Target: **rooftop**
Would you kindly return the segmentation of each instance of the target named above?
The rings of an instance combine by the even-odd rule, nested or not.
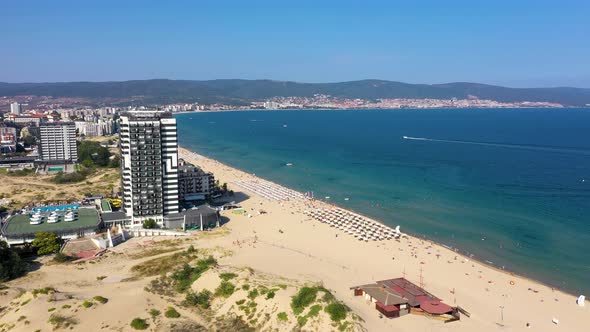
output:
[[[189,216],[194,215],[194,216],[201,215],[205,216],[212,215],[217,215],[218,211],[216,209],[212,208],[205,204],[192,208],[191,208],[181,212],[169,214],[165,217],[170,218],[172,218],[181,217],[185,215]]]
[[[390,289],[401,296],[408,299],[408,301],[411,306],[415,306],[419,305],[422,301],[440,301],[440,299],[431,294],[422,288],[404,278],[397,278],[393,279],[378,281],[377,280],[377,284],[382,285]]]
[[[170,112],[163,111],[159,110],[149,110],[145,109],[147,110],[135,110],[124,112],[120,115],[123,117],[127,117],[131,120],[151,119],[167,118],[171,118],[172,116]]]
[[[369,284],[353,287],[351,288],[355,289],[361,289],[379,302],[384,306],[388,306],[401,304],[408,303],[408,299],[405,299],[386,287],[382,285],[376,284]]]
[[[66,232],[77,229],[93,227],[97,226],[100,221],[98,213],[95,209],[83,208],[77,210],[78,218],[75,222],[68,222],[62,221],[55,223],[48,223],[44,220],[40,225],[31,225],[29,215],[25,214],[15,215],[8,220],[8,224],[2,231],[5,236],[16,236],[20,235],[33,234],[37,232]]]
[[[131,219],[127,216],[125,212],[119,211],[114,211],[116,212],[104,213],[101,215],[102,219],[105,223],[109,222],[119,221]]]
[[[454,309],[446,304],[442,303],[442,300],[436,297],[422,288],[404,278],[397,278],[378,281],[376,283],[351,287],[351,289],[360,289],[377,301],[377,306],[390,311],[395,310],[395,306],[400,304],[407,303],[412,307],[418,307],[427,313],[434,315],[439,315],[451,313]]]

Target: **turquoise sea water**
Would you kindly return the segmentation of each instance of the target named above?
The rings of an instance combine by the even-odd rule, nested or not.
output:
[[[590,110],[493,109],[489,110],[390,110],[318,111],[249,111],[214,113],[191,113],[177,115],[179,143],[194,151],[300,191],[314,191],[318,199],[329,195],[331,202],[375,218],[393,226],[400,224],[403,231],[423,236],[460,249],[480,259],[575,293],[590,293]]]

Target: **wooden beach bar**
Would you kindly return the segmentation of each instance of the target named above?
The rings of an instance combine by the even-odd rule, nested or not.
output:
[[[444,303],[438,298],[417,285],[404,278],[397,278],[378,281],[376,283],[356,286],[350,288],[354,293],[355,296],[363,296],[368,301],[375,304],[375,309],[380,312],[383,316],[390,318],[395,318],[400,317],[409,313],[418,314],[434,317],[441,318],[447,321],[459,320],[459,310]]]

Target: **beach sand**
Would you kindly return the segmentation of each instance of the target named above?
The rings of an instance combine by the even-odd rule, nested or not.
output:
[[[310,209],[308,200],[293,200],[285,202],[271,201],[231,184],[236,181],[256,180],[255,176],[180,148],[181,157],[213,173],[220,182],[227,182],[230,189],[235,190],[238,202],[252,217],[224,212],[231,220],[226,226],[231,230],[229,236],[212,240],[211,245],[228,246],[235,254],[228,258],[228,263],[237,266],[247,266],[262,271],[290,278],[320,282],[364,319],[366,328],[370,331],[495,331],[499,330],[514,331],[524,330],[543,331],[559,330],[564,331],[588,331],[590,324],[590,308],[576,306],[576,296],[571,295],[522,277],[510,274],[464,257],[453,251],[434,243],[409,236],[398,241],[393,240],[364,242],[309,217],[304,212]],[[418,285],[422,276],[424,288],[451,306],[459,305],[471,314],[470,318],[463,316],[460,321],[446,324],[438,320],[412,315],[394,319],[379,318],[379,313],[361,297],[354,297],[350,287],[385,279],[404,276]],[[267,214],[257,214],[258,210],[265,210]],[[552,322],[553,317],[560,321],[557,325]],[[239,197],[243,192],[247,197]],[[326,204],[318,202],[316,206]]]
[[[227,223],[213,232],[195,232],[189,236],[175,237],[141,237],[133,238],[109,250],[106,255],[93,261],[58,264],[51,262],[51,256],[37,259],[37,267],[25,276],[5,283],[0,292],[0,331],[50,331],[55,327],[49,322],[51,315],[58,314],[75,321],[70,329],[74,331],[133,331],[129,324],[134,317],[145,318],[150,325],[148,331],[167,331],[184,324],[197,324],[221,331],[232,330],[226,327],[211,328],[211,324],[230,315],[246,315],[236,304],[248,295],[242,286],[277,288],[276,297],[270,301],[261,296],[256,299],[258,322],[249,324],[265,331],[297,331],[297,320],[289,304],[293,295],[304,285],[322,285],[364,321],[360,325],[351,313],[346,320],[355,324],[347,330],[369,331],[587,331],[590,324],[590,308],[576,306],[576,297],[521,277],[512,275],[466,258],[439,245],[410,236],[395,240],[362,242],[305,214],[307,210],[328,205],[303,199],[284,201],[270,200],[236,186],[233,182],[258,180],[254,176],[200,156],[187,157],[187,151],[181,149],[181,156],[208,171],[235,191],[235,201],[245,209],[245,214],[222,211]],[[184,294],[163,295],[146,289],[159,274],[137,275],[132,267],[159,260],[180,252],[183,258],[189,246],[194,246],[200,255],[214,255],[219,265],[208,271],[191,286],[193,290],[214,289],[219,285],[221,272],[237,273],[238,277],[232,281],[239,289],[227,299],[214,299],[211,310],[204,313],[183,304]],[[458,305],[472,314],[470,318],[463,315],[460,321],[448,323],[435,319],[411,314],[395,319],[380,318],[377,310],[362,297],[355,297],[349,287],[402,276],[417,284],[423,282],[424,288],[453,306]],[[304,326],[303,331],[330,331],[337,330],[323,310],[318,317],[312,319]],[[149,317],[149,309],[163,310],[172,305],[181,314],[181,318]],[[32,290],[51,286],[57,290],[57,294],[32,296]],[[103,304],[92,300],[96,296],[107,297],[108,303]],[[287,312],[288,321],[281,321],[276,318],[280,312]],[[85,300],[95,302],[90,308],[83,307]],[[171,273],[180,266],[172,266],[166,270]],[[552,322],[553,317],[559,320],[558,326]]]

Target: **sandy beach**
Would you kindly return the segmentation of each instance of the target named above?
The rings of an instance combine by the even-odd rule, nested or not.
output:
[[[194,154],[181,148],[181,157],[213,173],[222,182],[227,182],[231,190],[249,196],[240,203],[251,216],[228,214],[231,220],[227,226],[232,230],[228,237],[217,240],[221,246],[229,245],[235,254],[227,259],[235,266],[245,266],[290,278],[321,282],[364,319],[366,328],[370,331],[394,330],[399,331],[495,331],[499,330],[516,331],[524,330],[545,331],[555,330],[570,331],[585,331],[590,325],[590,314],[587,307],[580,307],[575,304],[576,297],[525,278],[504,272],[464,257],[453,251],[433,243],[409,236],[398,241],[392,240],[364,242],[309,217],[305,212],[318,207],[324,207],[325,203],[299,199],[280,201],[265,198],[235,185],[236,181],[257,181],[256,177],[208,158]],[[404,275],[408,279],[418,284],[422,275],[424,287],[450,305],[458,305],[470,312],[471,318],[463,316],[461,321],[447,324],[436,320],[411,315],[392,320],[379,318],[377,311],[362,298],[353,296],[349,288],[353,286]],[[264,210],[267,214],[258,214],[258,210]],[[239,241],[242,245],[235,247],[235,241]],[[551,322],[555,317],[559,324]]]
[[[35,268],[25,276],[0,285],[0,331],[46,331],[59,329],[78,331],[135,331],[129,324],[135,317],[145,320],[148,331],[242,331],[250,327],[263,331],[453,331],[587,331],[590,324],[589,308],[577,306],[575,296],[473,261],[439,245],[410,236],[382,240],[375,234],[371,240],[360,240],[345,231],[320,222],[307,212],[322,209],[335,209],[326,203],[308,200],[298,193],[202,156],[180,149],[180,156],[214,174],[221,183],[227,182],[245,213],[221,212],[227,223],[211,232],[194,232],[184,236],[136,237],[108,250],[104,256],[90,260],[61,264],[52,261],[51,257],[41,257],[35,261]],[[350,287],[402,276],[420,285],[449,305],[462,307],[472,315],[451,323],[413,314],[394,319],[381,318],[374,304],[353,295]],[[210,255],[218,262],[188,286],[193,292],[218,291],[223,273],[233,274],[230,281],[236,288],[229,297],[215,296],[207,310],[185,304],[185,293],[168,287],[162,282],[186,263],[194,264]],[[352,310],[345,317],[346,325],[333,322],[323,309],[313,317],[309,306],[303,314],[309,316],[303,325],[290,305],[292,297],[305,286],[322,287]],[[171,306],[181,315],[177,319],[162,315]],[[314,306],[325,308],[329,302],[319,296]],[[264,292],[273,291],[273,296],[251,294],[254,290]]]

